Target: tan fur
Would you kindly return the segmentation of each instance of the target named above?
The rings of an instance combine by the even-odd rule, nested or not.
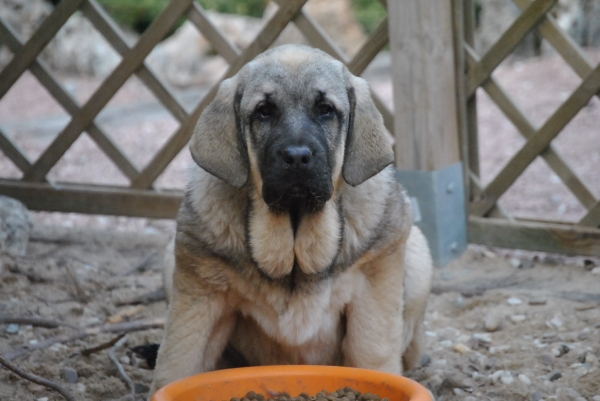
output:
[[[177,379],[228,365],[221,355],[227,345],[240,352],[250,365],[283,364],[332,364],[376,369],[398,374],[416,365],[421,353],[423,316],[431,283],[432,267],[426,240],[413,224],[407,196],[395,180],[395,170],[389,163],[386,134],[379,114],[375,110],[366,83],[359,78],[349,76],[340,63],[317,51],[300,46],[285,46],[266,53],[249,64],[230,80],[246,91],[239,106],[242,114],[256,92],[273,83],[256,78],[276,60],[294,74],[306,63],[321,63],[329,78],[315,77],[315,82],[334,94],[338,106],[350,113],[351,102],[343,99],[347,84],[352,85],[356,99],[352,145],[344,138],[332,154],[335,159],[331,178],[335,189],[332,197],[320,211],[303,216],[294,235],[289,215],[270,210],[261,196],[262,180],[253,143],[246,138],[242,164],[221,170],[220,160],[211,160],[204,150],[195,154],[209,158],[200,160],[217,177],[199,167],[193,167],[187,195],[179,212],[174,263],[166,261],[165,281],[169,303],[168,322],[160,349],[151,392]],[[230,118],[230,111],[213,108],[203,114],[200,124],[205,131],[220,116]],[[215,102],[221,105],[233,104],[234,89],[227,83]],[[224,141],[210,146],[235,146],[229,132]],[[193,154],[206,138],[198,138],[190,144]],[[231,122],[219,122],[214,129],[231,128]],[[208,138],[219,141],[214,132]],[[198,129],[194,137],[204,134]],[[230,148],[227,157],[235,153]]]

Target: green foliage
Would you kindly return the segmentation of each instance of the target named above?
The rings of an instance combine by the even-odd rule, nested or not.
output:
[[[371,33],[387,15],[387,12],[378,0],[352,0],[352,4],[356,17],[359,22],[365,29],[367,33]]]
[[[170,0],[98,0],[118,23],[139,33],[143,32],[166,6]],[[196,0],[206,9],[213,10],[224,13],[247,15],[255,17],[261,17],[268,0]],[[368,33],[372,32],[386,15],[386,11],[378,0],[352,0],[352,5],[358,20],[365,28]]]
[[[102,5],[118,23],[135,31],[141,34],[166,6],[170,0],[98,0]],[[254,16],[255,17],[261,17],[266,5],[267,0],[196,0],[206,9],[214,10],[219,12]]]
[[[214,10],[223,13],[246,15],[261,18],[267,3],[267,0],[198,0],[201,5],[206,9]]]

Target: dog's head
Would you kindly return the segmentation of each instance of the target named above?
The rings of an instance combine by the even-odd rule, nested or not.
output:
[[[306,214],[320,210],[332,196],[341,178],[355,187],[379,172],[393,161],[392,147],[385,131],[382,118],[372,101],[367,83],[362,79],[351,74],[343,64],[321,51],[304,46],[286,45],[265,52],[241,69],[237,75],[223,82],[214,100],[201,115],[190,144],[193,158],[200,167],[237,188],[243,187],[250,180],[272,211],[290,212],[295,208]]]

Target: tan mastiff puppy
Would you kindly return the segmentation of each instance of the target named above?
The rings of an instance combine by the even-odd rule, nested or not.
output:
[[[418,364],[423,342],[423,317],[431,283],[432,265],[426,240],[413,223],[408,199],[395,178],[392,148],[380,115],[373,103],[367,83],[325,53],[303,46],[285,45],[263,53],[233,77],[223,82],[215,99],[201,115],[189,146],[198,167],[194,168],[179,214],[172,267],[167,269],[166,280],[170,304],[164,338],[159,351],[151,395],[158,388],[186,376],[230,366],[281,364],[331,364],[374,369],[400,374]]]

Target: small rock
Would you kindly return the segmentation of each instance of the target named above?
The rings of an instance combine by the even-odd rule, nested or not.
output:
[[[598,357],[593,354],[589,352],[588,352],[585,357],[585,358],[584,362],[589,364],[591,366],[596,366],[598,363]]]
[[[121,357],[120,356],[119,360],[122,364],[129,365],[130,363],[130,358],[126,355]]]
[[[540,391],[536,391],[532,396],[531,401],[539,401],[543,399],[543,395]]]
[[[62,375],[65,382],[70,383],[77,383],[78,381],[78,374],[76,370],[68,367],[64,367],[62,370]]]
[[[553,365],[555,359],[553,355],[548,353],[542,353],[539,358],[540,358],[540,360],[544,365],[551,366]]]
[[[552,371],[548,376],[548,380],[551,381],[555,381],[561,378],[562,377],[562,373],[559,371]]]
[[[583,267],[588,271],[594,270],[593,269],[595,266],[596,268],[596,264],[593,260],[589,259],[585,259],[583,262]]]
[[[556,316],[549,321],[549,325],[552,327],[557,328],[561,327],[563,324],[563,322]]]
[[[500,327],[502,322],[501,316],[498,313],[492,312],[488,314],[484,320],[484,329],[489,332],[493,332],[497,331]]]
[[[426,354],[423,354],[420,361],[420,365],[421,367],[425,367],[429,365],[431,363],[431,359],[430,355]]]
[[[453,350],[461,354],[465,354],[472,351],[471,350],[468,346],[459,343],[454,346]]]
[[[578,379],[584,376],[588,373],[588,369],[586,367],[582,366],[573,371],[573,376],[577,379]]]
[[[465,394],[464,390],[463,390],[459,388],[454,388],[453,391],[455,395],[463,395]]]
[[[149,387],[143,384],[139,383],[134,383],[134,388],[135,394],[144,394],[149,392]]]
[[[484,343],[491,343],[491,337],[489,334],[485,333],[474,333],[472,337],[477,340]]]
[[[515,258],[511,258],[509,261],[510,265],[515,268],[520,268],[522,264],[520,259]]]
[[[591,270],[591,274],[596,275],[600,275],[600,266],[598,267],[596,267]]]
[[[518,377],[519,380],[523,383],[528,386],[532,384],[531,380],[527,376],[523,374],[519,374]]]
[[[19,329],[19,325],[17,324],[9,324],[6,329],[6,332],[10,334],[13,334],[18,333]]]
[[[545,305],[547,302],[547,300],[543,298],[531,298],[528,303],[530,304],[528,305]]]
[[[514,297],[512,297],[507,300],[508,304],[514,306],[522,304],[522,300],[518,298]]]
[[[5,253],[13,257],[24,256],[26,253],[30,230],[32,226],[32,222],[27,209],[22,203],[14,199],[0,195],[0,254]]]
[[[510,372],[505,371],[505,372],[500,378],[500,380],[503,384],[508,385],[513,383],[514,379],[510,373]]]
[[[85,392],[87,388],[86,387],[83,383],[77,383],[77,391],[81,393],[84,393]]]
[[[591,331],[589,327],[587,327],[579,333],[577,337],[578,337],[579,340],[588,340],[590,337]]]
[[[526,320],[526,316],[524,315],[511,315],[510,318],[511,321],[516,324],[516,323],[520,323]]]
[[[556,357],[560,357],[570,351],[570,348],[565,344],[560,344],[560,345],[553,347],[551,351],[552,355]]]
[[[499,382],[501,378],[505,371],[503,370],[499,370],[489,375],[489,378],[494,382]]]

